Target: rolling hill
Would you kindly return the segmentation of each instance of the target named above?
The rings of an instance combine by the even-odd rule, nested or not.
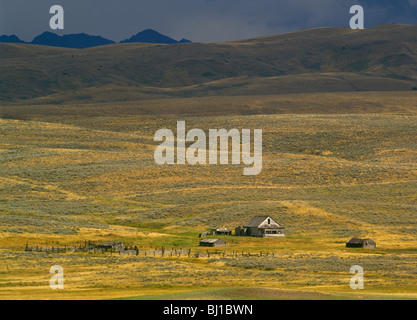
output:
[[[0,100],[3,104],[59,104],[100,102],[103,92],[113,92],[105,98],[107,102],[122,102],[156,98],[182,98],[225,95],[252,95],[333,92],[389,91],[417,91],[417,45],[415,41],[417,26],[395,25],[383,25],[365,30],[352,30],[348,28],[322,28],[224,43],[184,43],[173,46],[169,45],[136,43],[115,44],[79,50],[20,44],[0,44]]]

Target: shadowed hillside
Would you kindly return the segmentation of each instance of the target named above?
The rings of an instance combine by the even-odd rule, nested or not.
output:
[[[408,91],[417,90],[417,45],[415,40],[417,26],[393,25],[384,25],[378,27],[355,31],[348,28],[323,28],[232,42],[203,44],[199,43],[187,43],[175,45],[136,44],[115,44],[82,50],[57,48],[20,44],[0,44],[0,101],[32,103],[31,99],[43,97],[42,103],[50,104],[79,102],[84,103],[96,103],[103,90],[113,89],[113,94],[105,101],[129,101],[165,97],[188,97],[220,95],[246,95],[248,88],[254,88],[259,81],[263,82],[262,89],[249,94],[311,93],[320,92],[387,91]],[[125,89],[119,94],[119,88]]]

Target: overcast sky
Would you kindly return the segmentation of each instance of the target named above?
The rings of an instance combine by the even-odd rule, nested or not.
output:
[[[349,26],[349,7],[355,4],[361,4],[365,9],[365,27],[386,23],[417,24],[417,0],[0,0],[0,34],[15,34],[25,41],[31,41],[36,35],[49,30],[49,7],[57,4],[63,6],[65,13],[65,30],[59,34],[79,33],[83,32],[93,35],[99,35],[117,42],[125,39],[149,27],[175,39],[186,38],[196,42],[207,42],[233,40],[292,31],[308,28],[331,26]]]

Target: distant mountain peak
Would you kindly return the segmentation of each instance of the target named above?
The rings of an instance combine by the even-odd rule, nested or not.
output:
[[[20,40],[15,34],[9,36],[5,35],[0,36],[0,43],[25,43],[24,41]]]
[[[145,43],[166,44],[173,44],[191,42],[190,40],[183,39],[179,41],[175,40],[156,31],[152,29],[146,29],[128,39],[122,41],[119,43]]]
[[[71,48],[82,49],[92,47],[105,45],[114,43],[115,42],[104,38],[100,36],[92,36],[84,33],[76,34],[72,34],[61,36],[51,32],[47,31],[34,38],[31,44],[44,45],[49,46]]]
[[[46,45],[51,45],[55,43],[53,42],[57,42],[60,41],[61,37],[58,35],[48,31],[47,31],[35,37],[31,43],[36,44],[40,44],[49,43]]]

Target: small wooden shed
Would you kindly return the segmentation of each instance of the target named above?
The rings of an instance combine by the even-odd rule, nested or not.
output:
[[[227,236],[232,235],[232,230],[225,228],[220,228],[218,229],[210,229],[209,233],[212,235],[222,235]]]
[[[346,247],[351,248],[362,248],[375,249],[376,247],[376,242],[371,239],[367,238],[365,239],[355,238],[356,237],[352,238],[346,243]]]
[[[226,243],[224,240],[216,239],[204,239],[200,241],[200,246],[205,247],[226,247]]]

